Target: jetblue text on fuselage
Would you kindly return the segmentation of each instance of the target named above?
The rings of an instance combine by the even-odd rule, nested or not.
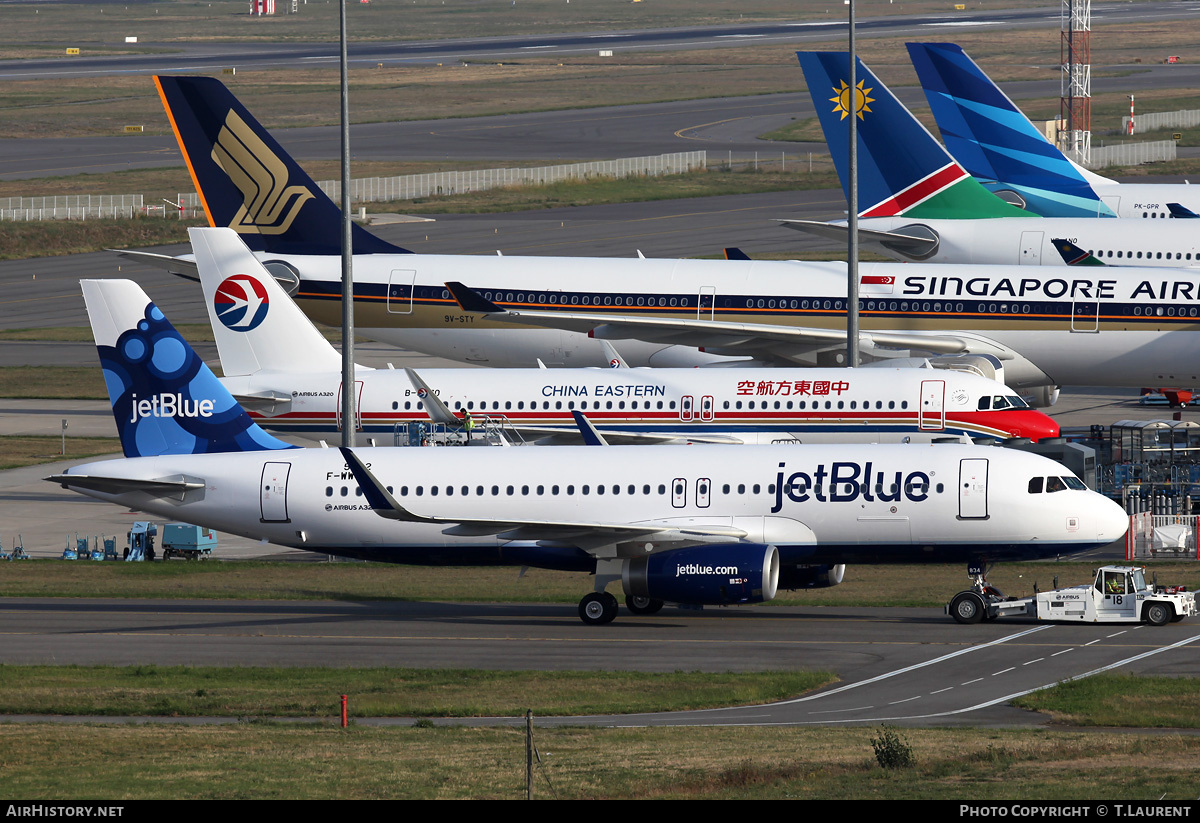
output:
[[[131,400],[131,414],[130,423],[134,423],[140,418],[154,417],[159,418],[188,417],[186,418],[212,417],[214,405],[211,399],[190,400],[179,394],[171,394],[155,395],[148,399],[139,400],[134,393]]]
[[[782,509],[785,496],[791,502],[802,503],[812,499],[824,503],[852,502],[861,499],[868,502],[898,502],[903,498],[915,503],[927,500],[930,477],[925,472],[913,471],[905,475],[903,471],[887,472],[874,470],[872,461],[862,465],[851,462],[834,462],[831,467],[821,464],[812,471],[798,471],[788,474],[785,463],[780,463],[775,485],[775,503],[770,512],[777,513]]]

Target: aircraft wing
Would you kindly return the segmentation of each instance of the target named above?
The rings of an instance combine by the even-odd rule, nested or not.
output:
[[[351,448],[338,447],[372,509],[381,517],[402,521],[446,525],[442,533],[454,535],[494,535],[504,541],[536,541],[553,544],[574,546],[596,557],[613,557],[623,555],[622,545],[637,541],[636,553],[643,556],[646,552],[645,543],[652,543],[654,550],[718,542],[726,543],[738,541],[748,534],[742,529],[718,526],[686,527],[667,524],[537,520],[516,520],[481,518],[449,518],[420,515],[403,507],[357,456]]]
[[[84,489],[109,494],[119,494],[131,492],[142,492],[155,497],[171,497],[182,499],[186,492],[205,488],[205,482],[201,479],[182,476],[144,480],[128,478],[64,474],[58,474],[43,479],[59,484],[64,488]]]
[[[596,431],[608,445],[648,445],[674,443],[688,443],[722,445],[739,445],[745,443],[740,438],[724,435],[670,432],[666,433],[619,431],[597,428]],[[578,429],[516,425],[511,427],[527,439],[536,439],[543,445],[578,445],[585,444],[585,438]]]
[[[443,403],[432,388],[411,367],[403,369],[417,393],[418,397],[423,403],[423,408],[434,423],[456,426],[462,426],[464,421],[455,416],[453,412]]]
[[[445,284],[464,311],[484,313],[492,320],[582,332],[598,339],[629,339],[697,347],[714,354],[751,357],[756,359],[793,365],[816,350],[845,345],[846,334],[839,330],[764,324],[739,323],[691,318],[643,317],[615,314],[507,310],[487,300],[461,283],[453,282]],[[943,354],[987,353],[1005,358],[1009,352],[952,335],[893,332],[862,332],[859,339],[863,349],[884,348]]]

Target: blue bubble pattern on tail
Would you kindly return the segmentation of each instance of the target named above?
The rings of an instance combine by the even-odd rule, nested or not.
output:
[[[255,424],[158,308],[151,301],[136,326],[121,333],[115,346],[98,346],[101,366],[125,456],[129,457],[286,449],[295,447],[269,435]]]

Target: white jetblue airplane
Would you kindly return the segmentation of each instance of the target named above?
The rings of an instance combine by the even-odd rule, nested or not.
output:
[[[1128,520],[1118,505],[1093,492],[1056,462],[1023,452],[958,445],[746,446],[730,461],[730,449],[718,446],[619,448],[588,446],[551,449],[298,449],[263,432],[243,411],[161,313],[128,281],[83,281],[82,285],[126,458],[82,464],[48,480],[99,499],[273,543],[337,555],[409,564],[509,564],[593,572],[596,588],[578,606],[585,623],[609,623],[618,609],[606,586],[620,580],[631,612],[649,614],[666,602],[693,605],[752,603],[771,599],[779,588],[835,585],[846,562],[946,561],[1054,556],[1104,545],[1122,536]],[[1062,478],[1065,489],[1042,493],[1042,477]]]
[[[862,109],[858,124],[860,204],[864,205],[858,221],[859,237],[869,248],[899,260],[965,264],[1069,265],[1055,247],[1055,240],[1066,240],[1104,262],[1124,265],[1181,267],[1200,266],[1200,246],[1192,223],[1181,220],[1097,220],[1095,216],[1035,217],[998,200],[965,170],[860,60],[856,68],[869,100]],[[798,53],[829,146],[845,146],[849,129],[839,107],[829,106],[829,93],[843,83],[849,55],[837,52]],[[845,220],[827,222],[785,219],[783,225],[844,242],[848,230]],[[834,152],[843,189],[848,191],[848,169],[840,153]]]
[[[947,437],[972,438],[1057,437],[1058,424],[1030,407],[1001,382],[961,371],[922,368],[826,369],[489,369],[375,370],[357,367],[356,385],[360,432],[391,434],[397,425],[424,421],[460,427],[468,412],[479,426],[498,426],[501,434],[539,442],[580,442],[580,433],[571,413],[584,411],[609,443],[689,442],[768,443],[782,439],[800,442],[926,442]],[[264,429],[308,436],[340,431],[341,358],[230,228],[190,229],[199,275],[224,374],[222,382]]]

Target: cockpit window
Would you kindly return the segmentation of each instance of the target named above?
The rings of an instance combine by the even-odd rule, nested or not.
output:
[[[1067,486],[1061,477],[1052,477],[1047,478],[1046,489],[1047,494],[1059,491],[1066,490]]]
[[[1017,409],[1030,408],[1029,404],[1027,403],[1020,397],[1015,395],[1008,396],[1005,396],[1011,407]]]
[[[1061,479],[1066,483],[1067,487],[1073,490],[1086,490],[1086,485],[1079,479],[1073,476],[1066,476]]]
[[[990,410],[991,406],[991,396],[984,396],[979,399],[978,404],[978,410],[983,411]]]
[[[1034,477],[1029,480],[1028,489],[1028,493],[1033,494],[1038,494],[1042,493],[1043,489],[1044,478],[1040,477]]]

